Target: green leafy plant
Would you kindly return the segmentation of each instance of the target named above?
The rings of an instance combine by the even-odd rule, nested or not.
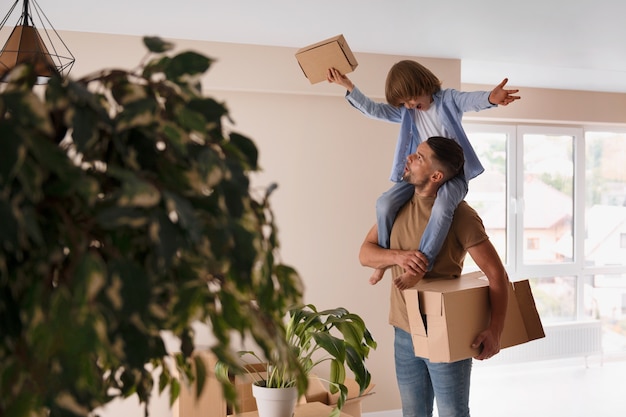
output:
[[[14,68],[0,91],[0,396],[0,415],[8,417],[37,416],[84,416],[115,398],[135,395],[147,406],[154,386],[170,392],[172,402],[179,395],[181,374],[184,380],[197,378],[200,391],[207,373],[199,359],[194,361],[193,322],[206,322],[218,342],[211,348],[218,358],[228,362],[237,356],[228,349],[232,331],[252,338],[267,355],[276,351],[290,364],[298,363],[285,339],[284,317],[288,307],[300,301],[303,289],[297,271],[277,260],[278,237],[268,197],[275,187],[256,191],[250,187],[248,174],[259,169],[255,142],[236,132],[226,134],[222,121],[230,116],[224,104],[203,95],[200,81],[213,60],[190,50],[173,55],[173,45],[158,38],[144,38],[149,53],[135,70],[105,69],[75,80],[53,77],[41,92],[29,65]],[[162,336],[166,330],[180,339],[180,351],[172,355],[166,351]]]
[[[309,376],[315,367],[324,362],[330,362],[330,375],[328,381],[331,393],[339,393],[337,405],[332,415],[337,417],[347,398],[347,388],[344,384],[346,376],[346,366],[352,371],[362,393],[370,385],[371,377],[365,362],[371,349],[376,349],[376,343],[361,317],[342,308],[318,311],[313,304],[290,308],[286,328],[285,339],[293,354],[299,360],[296,368],[278,352],[271,352],[269,359],[264,360],[253,351],[240,351],[239,354],[243,361],[242,365],[235,365],[218,362],[216,366],[216,374],[224,386],[232,388],[231,373],[246,373],[250,375],[255,384],[271,388],[282,388],[298,386],[300,394],[304,393],[307,385],[298,377],[302,374]],[[248,362],[247,358],[255,359],[255,363]],[[259,369],[258,363],[266,365]]]

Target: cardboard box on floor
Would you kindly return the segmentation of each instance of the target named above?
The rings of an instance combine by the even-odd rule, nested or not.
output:
[[[490,320],[488,282],[481,272],[462,275],[459,279],[442,280],[432,279],[424,279],[414,288],[404,291],[414,348],[416,356],[424,357],[434,362],[452,362],[473,357],[479,353],[479,349],[471,347],[472,342],[481,331],[487,328]],[[543,329],[534,301],[528,280],[510,283],[509,289],[509,297],[504,329],[500,340],[501,348],[522,344],[545,336]]]
[[[304,74],[312,84],[327,80],[327,72],[329,68],[334,67],[343,74],[351,72],[359,65],[342,34],[333,37],[305,47],[298,50],[295,55],[298,62]]]
[[[257,409],[256,401],[252,393],[252,386],[254,379],[249,375],[238,375],[234,377],[234,382],[237,394],[237,400],[239,404],[239,409],[241,413],[258,410]],[[246,366],[248,369],[259,373],[259,378],[266,378],[266,374],[265,370],[266,368],[265,364],[250,364]],[[229,405],[227,409],[228,416],[234,414],[234,409]]]
[[[309,403],[297,404],[295,410],[293,417],[328,417],[334,409],[330,406],[326,405],[319,402]],[[258,411],[251,411],[243,413],[237,415],[237,417],[259,417]],[[339,417],[353,417],[343,412],[340,412]]]
[[[375,384],[370,384],[360,396],[360,387],[356,381],[347,377],[344,383],[348,389],[347,399],[342,408],[342,412],[354,417],[361,417],[362,413],[362,399],[373,394],[372,390]],[[319,378],[312,374],[308,379],[309,385],[306,394],[306,402],[320,402],[334,408],[337,403],[339,395],[330,393]]]
[[[182,383],[180,395],[172,407],[173,417],[224,417],[232,415],[233,411],[224,399],[221,385],[214,375],[215,365],[217,361],[213,353],[209,351],[196,351],[194,355],[199,356],[204,363],[207,375],[204,388],[200,396],[196,398],[196,382],[189,387]],[[336,404],[338,395],[330,393],[316,376],[309,377],[309,388],[305,396],[300,399],[300,403],[320,402],[333,408]],[[348,398],[343,408],[343,413],[351,417],[361,417],[361,400],[367,395],[371,395],[374,384],[370,385],[363,395],[359,397],[359,386],[353,379],[347,378],[345,384],[348,388]],[[241,413],[253,411],[257,409],[255,400],[252,394],[252,378],[246,374],[234,378]],[[264,364],[251,365],[262,373],[264,369]]]
[[[338,399],[338,394],[331,394],[318,377],[311,374],[308,380],[309,384],[307,391],[304,397],[300,399],[300,403],[306,403],[319,402],[333,408],[335,407]],[[361,402],[364,397],[372,394],[373,384],[368,387],[362,395],[359,395],[359,384],[353,379],[347,377],[344,383],[348,389],[347,399],[342,409],[342,412],[352,417],[361,417],[362,411]],[[257,410],[256,402],[252,394],[252,381],[243,376],[235,380],[239,402],[241,407],[241,412],[247,412]],[[228,411],[232,414],[232,409]]]
[[[181,382],[181,390],[178,398],[172,407],[172,413],[173,417],[225,417],[227,414],[227,404],[224,398],[220,382],[215,378],[214,371],[217,360],[211,351],[198,351],[193,354],[200,357],[204,363],[205,368],[207,372],[207,378],[205,382],[204,388],[200,396],[196,398],[196,389],[197,385],[195,381],[190,387]]]
[[[181,382],[181,390],[178,398],[172,407],[172,411],[173,417],[225,417],[233,413],[231,405],[224,399],[223,391],[220,383],[216,378],[214,372],[217,359],[213,353],[207,350],[199,350],[193,353],[202,359],[207,373],[205,384],[200,396],[196,397],[197,381],[189,386]],[[257,409],[255,400],[252,394],[252,379],[248,374],[234,377],[235,388],[237,392],[237,398],[242,412],[253,411]],[[251,368],[257,369],[262,373],[265,368],[260,365],[250,365]]]

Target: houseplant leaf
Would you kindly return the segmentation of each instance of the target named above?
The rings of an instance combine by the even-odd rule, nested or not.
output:
[[[135,70],[101,69],[76,80],[51,77],[43,95],[33,93],[34,77],[27,64],[13,70],[0,90],[0,245],[0,333],[0,415],[84,416],[115,398],[134,395],[147,408],[153,386],[170,392],[171,405],[183,385],[206,375],[194,360],[193,323],[206,322],[217,340],[214,352],[221,359],[233,362],[229,347],[232,330],[255,341],[266,356],[278,350],[289,369],[298,372],[301,367],[286,341],[283,319],[288,307],[300,302],[303,288],[295,269],[277,262],[278,237],[267,195],[259,199],[250,190],[249,174],[258,168],[258,152],[252,140],[239,133],[224,133],[221,119],[229,117],[226,105],[202,94],[201,78],[214,60],[194,51],[174,53],[172,44],[157,38],[145,38],[150,54]],[[162,333],[169,332],[179,340],[179,353],[166,352]],[[266,294],[259,306],[256,296]]]

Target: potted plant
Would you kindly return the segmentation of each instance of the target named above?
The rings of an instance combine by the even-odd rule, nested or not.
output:
[[[301,301],[302,285],[294,268],[276,261],[278,242],[269,197],[274,187],[257,191],[250,187],[249,174],[258,169],[255,142],[235,132],[226,135],[221,122],[230,116],[225,104],[204,95],[200,81],[213,60],[193,51],[173,52],[173,45],[158,38],[144,38],[148,53],[142,63],[132,70],[104,69],[75,80],[52,77],[43,90],[35,86],[36,77],[26,64],[15,68],[0,87],[0,344],[0,415],[7,417],[46,416],[87,416],[95,409],[115,399],[134,395],[147,407],[154,386],[170,392],[172,403],[178,395],[181,381],[175,374],[196,380],[201,391],[207,370],[193,356],[193,322],[205,322],[218,340],[214,351],[218,358],[228,359],[231,330],[250,335],[264,351],[291,355],[283,336],[285,307]],[[166,330],[180,339],[180,350],[172,358],[161,336]]]
[[[337,404],[332,415],[338,416],[347,398],[347,388],[344,384],[346,376],[346,366],[351,370],[360,388],[361,393],[370,385],[371,377],[365,362],[371,349],[376,349],[376,343],[361,317],[342,308],[318,311],[313,304],[290,308],[288,315],[284,337],[291,351],[297,360],[296,364],[291,363],[289,358],[282,356],[277,352],[273,352],[264,360],[253,351],[240,351],[239,355],[243,362],[239,363],[217,362],[216,373],[226,390],[232,390],[232,373],[247,373],[253,381],[253,387],[278,388],[287,388],[301,395],[306,391],[308,379],[315,367],[325,362],[329,362],[329,376],[327,380],[331,393],[339,393]],[[262,408],[257,397],[260,417]],[[258,363],[265,365],[259,369]]]

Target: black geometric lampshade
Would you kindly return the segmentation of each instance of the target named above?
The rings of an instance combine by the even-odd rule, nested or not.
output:
[[[24,0],[22,14],[0,51],[0,82],[4,79],[7,73],[18,64],[29,63],[33,66],[38,77],[38,83],[45,83],[52,74],[68,75],[75,61],[74,57],[47,18],[35,0]],[[0,36],[6,22],[13,12],[19,0],[16,0],[9,12],[4,18],[0,26]],[[31,4],[34,8],[35,14],[39,20],[40,30],[36,27],[31,10]]]

